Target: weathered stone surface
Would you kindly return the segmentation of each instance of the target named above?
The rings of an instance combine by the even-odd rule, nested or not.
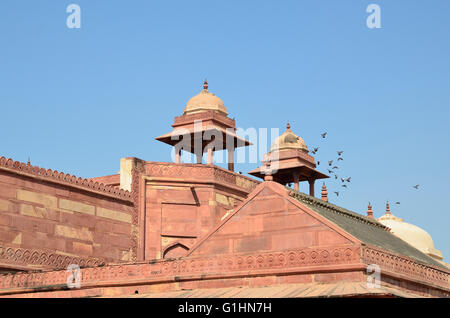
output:
[[[75,255],[83,255],[88,256],[92,255],[93,249],[92,245],[79,242],[73,242],[73,252],[77,254]]]
[[[57,208],[57,198],[54,196],[48,195],[41,193],[33,192],[25,190],[19,189],[17,191],[17,198],[18,200],[31,202],[44,205],[44,206],[53,208]]]
[[[89,214],[91,215],[95,215],[95,206],[86,204],[84,203],[73,201],[72,200],[60,199],[59,201],[59,205],[61,209],[72,211],[76,212]]]
[[[12,204],[13,203],[7,200],[0,199],[0,212],[7,212],[9,211]]]
[[[122,222],[131,223],[132,219],[130,214],[103,208],[99,207],[97,209],[97,216],[108,218],[113,220]]]
[[[30,217],[46,218],[47,216],[47,210],[44,208],[39,207],[35,207],[31,205],[25,204],[21,204],[20,211],[21,214],[23,215],[32,216]]]
[[[86,228],[81,228],[81,229],[63,225],[56,225],[55,228],[55,234],[60,236],[64,236],[64,237],[82,240],[89,241],[93,241],[93,233]]]

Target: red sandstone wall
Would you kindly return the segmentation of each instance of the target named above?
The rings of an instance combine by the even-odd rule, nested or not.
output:
[[[262,191],[243,206],[223,225],[194,250],[192,255],[231,254],[260,251],[283,250],[301,248],[324,247],[340,246],[354,243],[349,239],[339,233],[321,220],[307,213],[292,203],[286,195],[280,195],[267,186]]]
[[[259,182],[230,171],[214,166],[198,164],[179,164],[156,162],[145,162],[144,173],[145,185],[143,190],[145,199],[143,210],[139,209],[141,215],[145,215],[144,225],[145,229],[142,235],[144,239],[144,260],[179,257],[186,255],[188,251],[197,241],[215,227],[227,213],[246,198]]]
[[[220,219],[228,211],[234,208],[235,204],[242,201],[245,198],[236,198],[230,194],[216,189],[212,186],[198,185],[192,185],[194,190],[188,185],[184,186],[176,185],[146,185],[146,236],[148,244],[146,244],[146,259],[154,259],[161,258],[178,257],[186,255],[189,248],[200,238],[208,233],[215,225],[219,223]]]
[[[97,191],[83,190],[73,186],[69,183],[65,184],[42,180],[42,178],[27,176],[2,168],[0,172],[0,267],[30,268],[61,267],[66,257],[99,258],[109,262],[126,261],[131,260],[131,240],[130,235],[132,228],[131,220],[133,207],[131,201],[109,195],[103,195]],[[85,265],[95,265],[90,262]]]

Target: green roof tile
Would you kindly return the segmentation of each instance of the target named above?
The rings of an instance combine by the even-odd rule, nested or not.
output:
[[[381,248],[391,252],[409,257],[423,263],[439,267],[448,270],[447,268],[436,260],[417,249],[388,231],[387,227],[383,225],[375,220],[335,205],[316,198],[303,193],[298,192],[288,188],[291,192],[290,195],[311,209],[332,222],[365,244]]]

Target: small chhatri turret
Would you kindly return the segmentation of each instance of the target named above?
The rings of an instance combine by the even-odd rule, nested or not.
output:
[[[202,163],[203,153],[207,152],[207,164],[213,165],[213,155],[214,151],[227,150],[228,154],[228,169],[234,172],[234,148],[248,146],[252,143],[236,135],[236,129],[235,120],[228,117],[228,112],[221,99],[208,91],[208,83],[205,78],[202,91],[188,101],[184,110],[183,115],[176,117],[172,126],[174,131],[158,137],[155,139],[175,147],[175,163],[181,163],[181,150],[195,154],[197,159],[197,165]]]
[[[252,175],[264,179],[264,175],[271,175],[274,181],[285,185],[290,183],[294,183],[294,190],[299,191],[299,182],[308,181],[309,185],[309,194],[314,197],[314,181],[318,179],[330,178],[328,176],[314,169],[316,166],[314,158],[308,154],[308,149],[304,140],[292,132],[290,123],[287,123],[285,132],[276,138],[268,153],[263,160],[261,166],[249,172]]]

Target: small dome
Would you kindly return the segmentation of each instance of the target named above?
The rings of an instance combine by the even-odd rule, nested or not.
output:
[[[426,231],[415,225],[404,222],[403,219],[397,217],[393,215],[389,212],[377,219],[381,223],[386,226],[390,228],[392,233],[403,240],[424,253],[438,260],[442,260],[442,253],[434,248],[434,243],[431,236]]]
[[[277,150],[292,149],[299,149],[303,151],[308,152],[308,149],[303,139],[300,137],[296,135],[291,131],[289,123],[288,122],[286,131],[283,134],[276,138],[273,144],[270,149],[270,152]]]
[[[192,114],[207,111],[215,111],[224,115],[228,115],[227,110],[222,100],[214,94],[208,91],[208,84],[205,79],[204,85],[204,89],[197,95],[191,98],[187,103],[183,114]]]

